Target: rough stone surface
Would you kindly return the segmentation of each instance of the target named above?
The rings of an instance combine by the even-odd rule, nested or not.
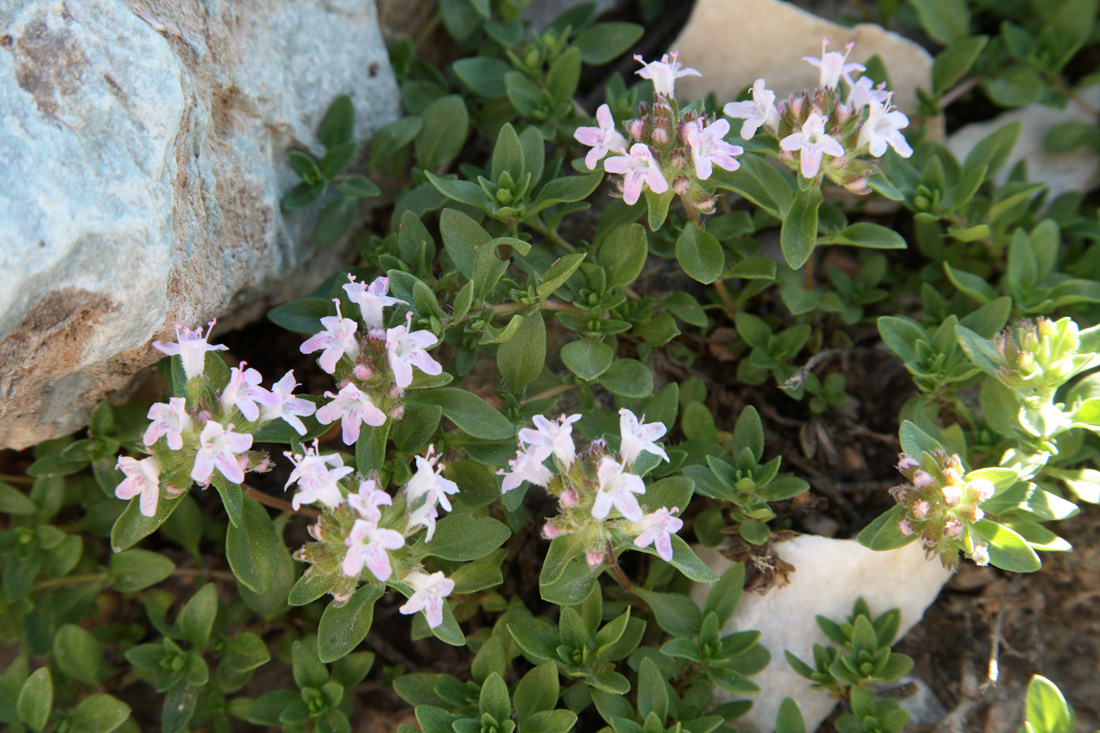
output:
[[[241,0],[0,0],[0,181],[0,354],[0,447],[20,447],[79,428],[93,404],[127,385],[134,372],[159,358],[149,341],[169,335],[174,321],[194,326],[259,297],[291,298],[308,290],[337,265],[339,249],[316,256],[308,236],[315,214],[282,215],[278,201],[296,179],[284,161],[291,146],[321,151],[314,131],[330,101],[340,93],[351,93],[358,113],[357,139],[398,115],[398,94],[371,2],[356,0],[272,0],[261,7]]]
[[[742,733],[765,733],[773,731],[780,702],[788,695],[796,699],[809,731],[816,730],[837,702],[810,686],[809,681],[797,675],[784,659],[783,650],[788,650],[803,660],[811,660],[814,643],[830,643],[817,626],[815,616],[819,614],[835,620],[848,618],[857,599],[862,596],[876,615],[896,607],[902,609],[899,638],[917,623],[951,575],[936,561],[928,561],[917,543],[892,552],[872,552],[854,541],[804,535],[774,546],[774,552],[797,569],[789,575],[789,584],[764,594],[746,593],[724,631],[760,630],[760,642],[773,656],[767,669],[751,678],[763,691],[752,697],[754,707],[736,723]],[[701,558],[717,573],[723,573],[732,563],[712,548],[697,548]],[[709,587],[700,585],[694,588],[692,596],[701,606]]]
[[[1048,132],[1057,125],[1069,122],[1095,123],[1095,116],[1072,101],[1063,109],[1035,105],[1005,113],[988,121],[966,125],[950,135],[946,145],[962,161],[977,143],[1003,126],[1015,122],[1022,123],[1021,132],[1015,147],[995,180],[1003,183],[1019,160],[1027,160],[1028,180],[1047,183],[1050,191],[1050,199],[1069,191],[1088,191],[1100,184],[1100,154],[1085,145],[1069,153],[1056,154],[1046,151],[1043,144]],[[1082,91],[1082,101],[1094,108],[1100,105],[1100,86],[1093,86]]]
[[[732,99],[761,76],[780,99],[794,92],[818,85],[818,69],[801,59],[806,56],[821,57],[821,37],[829,37],[831,50],[841,50],[850,40],[855,42],[850,59],[859,63],[877,54],[881,57],[889,73],[896,104],[905,111],[916,109],[916,87],[930,87],[932,57],[918,45],[877,25],[861,24],[848,28],[833,23],[781,0],[698,0],[687,24],[672,48],[679,49],[681,62],[702,72],[703,77],[685,77],[677,80],[677,93],[685,98],[702,97],[712,90],[722,102]]]

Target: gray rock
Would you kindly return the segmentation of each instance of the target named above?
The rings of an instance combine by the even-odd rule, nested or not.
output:
[[[357,108],[356,137],[361,140],[400,112],[397,89],[377,25],[373,3],[354,0],[272,0],[261,9],[242,0],[39,0],[0,0],[0,181],[0,378],[0,447],[21,447],[80,428],[93,404],[125,387],[134,373],[160,356],[148,343],[170,335],[175,320],[192,327],[261,297],[291,298],[310,290],[347,255],[338,248],[316,255],[308,236],[315,214],[283,215],[278,201],[296,179],[284,160],[291,146],[321,152],[314,131],[333,97],[350,92]]]

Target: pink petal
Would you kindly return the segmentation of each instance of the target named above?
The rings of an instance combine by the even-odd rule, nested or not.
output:
[[[801,172],[805,178],[814,178],[819,172],[822,155],[821,149],[816,146],[809,146],[802,149],[800,155]]]

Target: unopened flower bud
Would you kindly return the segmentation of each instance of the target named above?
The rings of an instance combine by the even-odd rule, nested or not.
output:
[[[560,502],[563,507],[570,508],[575,508],[579,503],[579,498],[576,492],[573,488],[567,488],[562,494],[560,498]]]
[[[656,126],[652,133],[652,139],[655,144],[659,146],[667,145],[670,138],[668,130],[662,126]]]
[[[598,552],[586,552],[586,561],[590,567],[596,567],[602,564],[604,559],[604,553]]]
[[[969,486],[977,493],[980,502],[985,501],[993,497],[995,493],[995,487],[991,481],[983,478],[977,478],[970,481]]]
[[[672,187],[675,193],[682,196],[687,194],[690,189],[690,179],[685,175],[680,175],[674,179]]]
[[[402,388],[398,387],[396,383],[391,383],[389,390],[389,395],[391,399],[400,399],[404,397],[405,392]]]
[[[848,105],[842,104],[838,104],[834,110],[834,112],[837,124],[842,125],[850,119],[852,115],[852,110]]]
[[[930,506],[927,501],[920,500],[915,503],[911,509],[912,512],[915,518],[920,521],[927,519]]]
[[[606,441],[601,438],[597,438],[591,442],[588,452],[589,456],[596,458],[598,458],[608,454],[608,447]]]
[[[403,418],[405,409],[402,403],[396,403],[389,408],[388,413],[391,418],[395,421],[399,421]]]
[[[642,142],[645,131],[645,124],[641,119],[630,120],[629,127],[629,132],[632,138],[636,141]]]
[[[333,603],[338,607],[344,605],[351,598],[352,594],[348,593],[337,593],[333,592],[332,595],[333,599]]]
[[[274,467],[274,463],[266,454],[263,459],[256,465],[252,469],[253,472],[260,473],[268,472]]]
[[[373,372],[369,365],[362,363],[357,363],[353,370],[353,374],[356,379],[362,381],[367,381],[372,377]]]
[[[903,518],[899,521],[898,526],[899,530],[903,536],[910,536],[914,533],[908,520]]]
[[[323,533],[321,521],[309,526],[307,528],[308,533],[315,539],[318,541],[323,541]]]
[[[944,534],[951,538],[959,538],[962,533],[963,527],[962,523],[957,520],[949,520],[944,526]]]
[[[686,166],[687,162],[686,156],[683,150],[677,147],[670,156],[670,164],[673,169],[680,170]]]
[[[953,507],[958,505],[962,497],[962,488],[955,484],[946,484],[942,490],[945,503],[949,506]]]
[[[541,532],[543,539],[552,540],[561,535],[561,531],[550,522],[544,524]]]
[[[805,101],[801,95],[797,97],[794,97],[789,100],[788,106],[792,115],[797,119],[801,119]]]
[[[935,478],[929,473],[923,470],[917,470],[912,477],[913,484],[919,489],[927,488],[935,484],[936,482]]]
[[[987,545],[980,545],[975,547],[973,553],[970,554],[970,558],[979,566],[985,566],[989,564],[989,553]]]
[[[920,467],[917,460],[910,456],[904,453],[899,454],[899,461],[897,468],[900,472],[905,473]]]

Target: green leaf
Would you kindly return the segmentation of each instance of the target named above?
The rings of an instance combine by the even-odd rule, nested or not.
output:
[[[937,450],[945,450],[941,443],[927,434],[912,421],[904,420],[899,432],[902,449],[905,453],[918,460],[923,452],[933,453]]]
[[[1042,98],[1046,85],[1039,71],[1030,65],[1017,64],[1002,71],[998,76],[984,80],[981,85],[986,94],[997,104],[1004,107],[1020,107],[1032,104]]]
[[[567,103],[571,105],[579,83],[582,62],[580,49],[572,46],[551,63],[546,76],[545,87],[556,103],[561,104]],[[602,179],[602,175],[597,176]]]
[[[500,59],[481,56],[460,59],[454,62],[451,67],[457,79],[473,92],[490,99],[504,96],[506,92],[504,81],[504,75],[512,69],[511,65]]]
[[[372,626],[374,603],[384,595],[384,588],[371,584],[366,584],[357,590],[345,605],[338,607],[332,602],[328,605],[322,615],[318,628],[318,656],[321,662],[326,664],[336,661],[353,651],[366,636]]]
[[[415,141],[415,148],[419,165],[426,170],[433,171],[437,170],[453,160],[463,148],[469,131],[469,114],[462,98],[457,95],[448,95],[435,100],[422,111],[423,126]]]
[[[933,94],[938,97],[945,93],[971,69],[989,40],[988,36],[979,35],[961,39],[951,44],[937,55],[934,61],[932,71]]]
[[[598,171],[590,174],[557,178],[546,183],[540,190],[537,196],[527,210],[528,215],[533,215],[552,205],[560,203],[571,203],[585,200],[593,193],[603,179],[603,173]]]
[[[880,249],[905,249],[907,244],[904,238],[894,230],[877,224],[866,222],[860,222],[846,227],[838,232],[823,236],[818,242],[824,244],[838,244]]]
[[[591,337],[567,343],[561,350],[560,355],[565,366],[582,380],[591,381],[598,378],[609,369],[614,359],[614,350],[602,341],[595,338]]]
[[[903,535],[897,525],[907,512],[907,508],[902,505],[897,505],[878,517],[863,530],[859,534],[857,538],[860,544],[874,551],[886,551],[900,548],[918,539],[919,535],[913,533],[908,536]]]
[[[716,238],[693,222],[686,226],[676,242],[675,249],[676,258],[687,275],[696,280],[705,284],[713,282],[721,276],[725,268],[725,256],[721,245]]]
[[[964,169],[969,170],[982,167],[986,168],[986,180],[991,179],[1003,167],[1014,147],[1022,129],[1022,123],[1018,121],[1002,126],[974,146],[964,162]]]
[[[348,195],[339,195],[320,211],[313,233],[314,243],[318,248],[324,248],[333,244],[348,232],[354,224],[359,212],[359,203],[356,197]]]
[[[638,697],[638,713],[643,719],[653,712],[660,721],[664,721],[668,713],[669,697],[665,677],[651,658],[645,657],[641,662],[638,673],[637,693]]]
[[[776,729],[775,733],[806,733],[805,723],[797,704],[791,697],[785,697],[779,707],[776,724]]]
[[[215,584],[209,583],[204,586],[181,608],[177,622],[182,636],[196,647],[200,648],[204,646],[208,640],[218,611],[218,600]]]
[[[554,261],[544,274],[542,282],[536,288],[536,294],[541,298],[547,298],[568,281],[579,266],[584,262],[586,255],[581,253],[572,253]]]
[[[977,300],[984,305],[994,301],[998,296],[993,287],[983,278],[971,273],[953,268],[949,263],[944,262],[944,269],[950,281],[962,292]]]
[[[506,684],[499,674],[494,672],[486,679],[481,688],[479,703],[479,711],[483,714],[487,714],[499,722],[510,721],[511,705]]]
[[[660,593],[648,590],[635,586],[635,591],[653,611],[658,625],[667,632],[676,636],[692,637],[697,635],[702,623],[702,614],[698,606],[685,595],[678,593]]]
[[[332,180],[345,170],[354,158],[358,150],[358,143],[354,141],[349,141],[332,146],[322,158],[319,164],[319,168],[326,179]]]
[[[990,376],[996,376],[1000,369],[1001,363],[1001,358],[990,340],[982,337],[964,326],[956,325],[955,334],[959,344],[973,364]]]
[[[161,554],[139,549],[131,549],[112,555],[110,562],[110,576],[115,589],[123,593],[135,592],[156,584],[170,576],[175,569],[175,564]]]
[[[174,497],[162,495],[158,502],[155,515],[150,518],[141,514],[139,504],[139,496],[132,499],[112,527],[111,536],[112,549],[116,553],[131,547],[139,541],[153,532],[165,522],[186,495],[186,491]]]
[[[29,498],[24,494],[13,487],[3,482],[0,482],[0,513],[12,515],[34,515],[38,510],[38,506]]]
[[[472,278],[477,249],[484,244],[490,241],[490,237],[478,223],[466,215],[453,209],[444,209],[440,216],[440,230],[445,249],[459,271],[468,279]]]
[[[736,563],[726,570],[719,579],[709,591],[703,607],[703,615],[714,613],[718,620],[720,626],[724,626],[734,612],[740,600],[745,580],[745,567],[743,563]]]
[[[334,588],[339,579],[338,575],[331,573],[324,573],[316,570],[316,566],[310,566],[306,571],[295,583],[289,593],[287,601],[291,606],[300,606],[305,605],[323,596]]]
[[[320,323],[321,318],[336,315],[336,310],[332,301],[328,299],[310,297],[289,302],[271,309],[268,313],[268,319],[273,323],[285,329],[296,333],[312,335],[317,333],[323,329]]]
[[[800,191],[793,199],[781,226],[780,237],[781,248],[785,259],[790,267],[797,269],[803,266],[809,259],[817,243],[818,223],[818,211],[823,201],[819,187],[815,185],[804,191]]]
[[[170,689],[165,697],[162,709],[162,720],[161,729],[162,733],[183,733],[194,714],[198,704],[201,688],[185,683],[181,683]]]
[[[915,8],[922,26],[931,37],[944,44],[950,44],[965,38],[970,35],[970,12],[967,0],[909,0]]]
[[[1034,675],[1029,683],[1026,699],[1026,720],[1029,733],[1073,733],[1075,716],[1058,687],[1049,680],[1039,675]]]
[[[362,426],[360,430],[360,436],[356,443],[356,467],[359,472],[365,475],[372,471],[380,470],[385,461],[387,441],[393,421],[388,419],[382,426]]]
[[[1003,525],[988,519],[983,519],[973,523],[973,529],[989,543],[989,551],[990,563],[996,567],[1012,572],[1033,572],[1040,569],[1041,563],[1036,553],[1020,535]]]
[[[647,187],[644,192],[648,213],[647,223],[651,231],[656,232],[662,227],[667,217],[668,209],[671,202],[674,197],[674,193],[670,191],[662,194],[658,194],[654,192]]]
[[[609,233],[600,246],[598,261],[607,273],[607,288],[624,287],[634,282],[640,274],[646,262],[648,252],[647,241],[644,228],[640,224],[632,223],[618,226]]]
[[[52,678],[48,668],[43,667],[34,671],[27,679],[20,690],[16,704],[16,709],[19,720],[35,731],[40,731],[44,729],[49,719],[53,704],[54,691]]]
[[[599,378],[599,383],[609,391],[617,395],[628,398],[643,399],[650,397],[653,391],[653,377],[649,368],[641,362],[634,359],[617,359]]]
[[[386,166],[397,152],[403,149],[418,136],[422,128],[423,120],[419,115],[409,115],[390,122],[377,129],[371,137],[369,152],[370,163],[372,168],[376,168]]]
[[[108,694],[94,694],[83,699],[76,707],[70,720],[70,733],[110,733],[118,729],[131,716],[131,709],[127,704]]]
[[[433,555],[447,560],[458,561],[469,561],[484,557],[507,541],[512,534],[506,525],[490,517],[479,518],[463,513],[452,513],[440,520],[437,524],[433,539],[428,543],[418,543],[413,553],[420,555]]]
[[[607,63],[630,50],[643,35],[644,29],[641,25],[622,22],[608,22],[593,25],[581,32],[574,40],[574,44],[580,51],[582,60],[585,64],[598,65]]]
[[[281,206],[283,210],[289,212],[301,210],[311,205],[320,199],[327,190],[328,186],[327,180],[317,184],[301,183],[293,187],[282,199]]]
[[[94,686],[98,684],[98,671],[101,654],[100,643],[86,630],[73,624],[65,624],[56,633],[52,645],[53,658],[59,669],[67,676]]]
[[[705,328],[708,322],[706,314],[694,297],[683,291],[674,293],[661,302],[662,306],[676,318],[690,325]]]
[[[321,122],[318,132],[318,137],[324,146],[330,149],[350,141],[354,133],[355,116],[353,104],[349,95],[345,94],[337,97],[330,106]]]
[[[231,525],[238,527],[242,520],[243,503],[244,495],[240,485],[230,482],[218,470],[211,475],[211,482],[219,494]]]
[[[498,347],[497,358],[497,366],[512,392],[518,394],[529,384],[537,378],[544,368],[546,357],[546,329],[544,320],[539,312],[525,317],[512,337]]]
[[[409,398],[412,403],[437,405],[442,408],[444,415],[471,437],[490,441],[505,440],[515,436],[515,428],[510,421],[479,396],[458,388],[434,388]]]
[[[233,573],[244,586],[257,593],[263,594],[275,579],[281,541],[265,508],[249,496],[244,498],[241,526],[229,525],[226,537],[226,556]]]
[[[373,197],[379,196],[381,192],[380,188],[370,179],[360,176],[355,176],[344,180],[339,183],[339,191],[343,194],[360,198]]]
[[[291,151],[288,155],[289,163],[292,169],[303,181],[307,186],[316,186],[320,184],[325,180],[320,169],[314,159],[307,154],[299,151]]]

